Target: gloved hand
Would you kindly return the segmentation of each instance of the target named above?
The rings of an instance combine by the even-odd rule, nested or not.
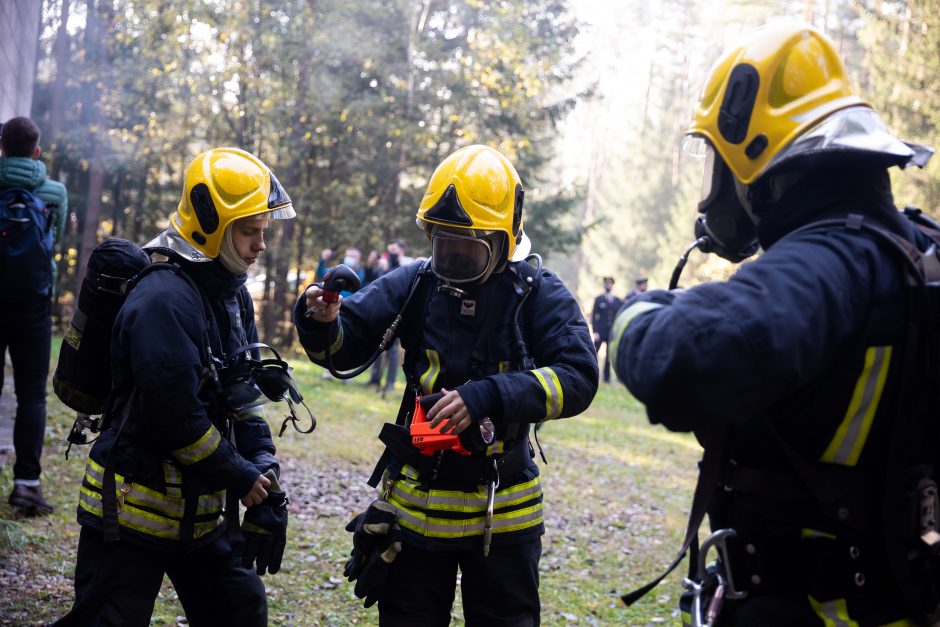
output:
[[[242,563],[244,567],[249,568],[255,563],[258,575],[263,575],[267,572],[273,575],[279,571],[286,542],[286,532],[288,520],[287,505],[289,501],[280,486],[273,470],[269,470],[263,474],[271,480],[271,485],[267,488],[268,496],[261,504],[247,509],[240,529],[245,537],[243,546]]]
[[[349,581],[356,581],[354,592],[358,598],[364,599],[364,607],[368,608],[378,601],[387,586],[390,566],[402,548],[402,531],[395,521],[395,507],[384,501],[376,500],[363,512],[351,520],[346,526],[346,530],[353,533],[353,548],[343,572]]]

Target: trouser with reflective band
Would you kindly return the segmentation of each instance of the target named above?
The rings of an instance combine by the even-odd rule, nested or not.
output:
[[[540,623],[539,577],[538,565],[541,554],[541,538],[496,548],[485,558],[479,550],[447,551],[429,551],[406,545],[391,566],[388,589],[379,603],[380,627],[433,627],[449,625],[451,610],[455,596],[457,570],[461,572],[461,593],[466,627],[537,627]]]
[[[190,624],[195,627],[220,625],[246,627],[267,625],[267,608],[264,585],[254,570],[241,566],[241,558],[224,535],[195,551],[170,553],[148,549],[126,541],[104,543],[102,533],[83,526],[79,541],[75,578],[76,599],[71,611],[55,624],[59,627],[98,626],[132,627],[149,625],[154,605],[165,573],[170,577]]]

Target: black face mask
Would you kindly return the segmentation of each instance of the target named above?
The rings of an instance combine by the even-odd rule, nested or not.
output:
[[[742,205],[736,193],[733,175],[720,156],[714,153],[709,192],[706,198],[699,203],[698,211],[704,215],[698,217],[695,224],[695,238],[707,237],[707,241],[699,246],[703,252],[712,252],[733,263],[737,263],[755,254],[759,248],[756,226]]]

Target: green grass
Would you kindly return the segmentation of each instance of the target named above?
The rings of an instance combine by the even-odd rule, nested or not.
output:
[[[676,552],[684,527],[700,450],[693,438],[648,425],[640,405],[619,385],[602,386],[592,407],[579,417],[548,424],[539,433],[549,464],[542,467],[545,493],[546,532],[541,563],[542,620],[544,625],[641,625],[679,622],[675,609],[680,591],[677,573],[632,609],[623,607],[618,595],[653,578]],[[376,608],[365,610],[340,572],[349,550],[349,537],[342,526],[375,497],[365,482],[382,447],[376,437],[383,422],[394,420],[399,398],[383,398],[363,384],[365,377],[348,384],[321,379],[322,370],[293,355],[301,391],[320,421],[317,430],[307,437],[289,430],[277,441],[284,483],[291,497],[289,540],[281,573],[266,577],[271,625],[377,625]],[[64,460],[64,441],[74,416],[50,391],[43,480],[44,491],[57,508],[53,515],[37,519],[18,519],[3,500],[0,515],[0,624],[33,624],[52,620],[66,612],[73,598],[72,575],[79,528],[75,521],[75,509],[87,448],[73,449],[70,461]],[[165,582],[152,622],[157,625],[185,624],[182,610],[169,583]],[[0,492],[5,495],[11,490],[12,472],[9,465],[0,468]],[[279,430],[282,413],[279,406],[268,406],[273,431]],[[453,624],[463,624],[458,599]]]

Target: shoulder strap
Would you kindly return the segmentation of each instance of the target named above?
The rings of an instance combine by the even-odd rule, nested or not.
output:
[[[402,319],[403,325],[402,331],[398,335],[410,343],[414,338],[418,337],[427,313],[427,309],[434,281],[430,266],[430,260],[427,260],[419,269],[404,307],[399,315]],[[414,388],[417,384],[415,373],[415,364],[417,359],[416,350],[405,350],[403,362],[403,368],[409,387]],[[402,408],[407,407],[403,400]],[[404,396],[408,396],[408,390]]]

